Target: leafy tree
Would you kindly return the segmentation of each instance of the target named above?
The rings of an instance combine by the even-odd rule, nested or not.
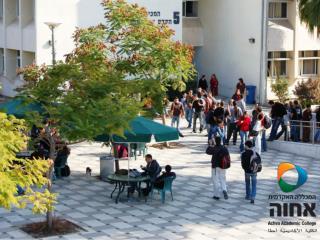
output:
[[[277,77],[274,83],[272,83],[271,88],[272,90],[278,98],[280,102],[285,102],[288,98],[288,90],[289,84],[288,79],[284,78]]]
[[[318,28],[318,33],[320,33],[320,0],[299,0],[299,9],[301,21],[302,21],[306,24],[310,31],[314,31],[314,29]]]
[[[192,62],[193,52],[192,48],[181,43],[172,41],[173,31],[166,26],[158,26],[148,19],[147,11],[137,5],[131,5],[122,0],[110,0],[102,2],[105,12],[106,24],[84,29],[77,29],[73,36],[75,48],[66,58],[65,62],[60,61],[53,66],[41,66],[31,65],[22,70],[26,84],[21,94],[28,97],[32,101],[41,102],[45,110],[43,113],[34,113],[28,122],[39,124],[45,116],[53,124],[62,137],[69,140],[91,140],[103,133],[123,135],[124,130],[129,127],[129,123],[142,109],[143,99],[148,98],[152,99],[153,107],[158,111],[162,111],[162,99],[168,87],[183,90],[186,82],[194,73]],[[55,152],[55,145],[50,132],[50,126],[46,127],[47,137],[50,141],[50,158],[54,160]],[[50,212],[47,219],[50,227],[52,216]]]
[[[55,195],[46,190],[42,191],[38,190],[48,183],[48,180],[45,175],[51,163],[49,161],[41,160],[22,160],[16,158],[16,153],[20,151],[26,147],[27,139],[24,133],[26,128],[23,120],[19,120],[12,116],[8,116],[4,113],[0,113],[0,154],[1,158],[0,165],[0,206],[10,210],[12,206],[20,208],[25,208],[29,204],[34,204],[32,209],[34,213],[45,213],[49,210],[52,210],[55,199]],[[25,194],[21,196],[17,196],[17,187],[18,185],[25,189]]]

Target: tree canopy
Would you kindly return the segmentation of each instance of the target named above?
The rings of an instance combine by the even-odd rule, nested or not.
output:
[[[185,82],[194,74],[194,68],[192,64],[193,52],[191,47],[172,40],[174,32],[166,25],[157,25],[149,19],[146,9],[142,8],[135,4],[129,4],[122,0],[109,0],[102,3],[105,13],[105,23],[97,26],[84,29],[77,29],[73,36],[75,48],[66,58],[65,62],[60,61],[55,66],[29,66],[22,70],[26,84],[22,94],[42,103],[47,111],[46,115],[53,119],[61,135],[70,140],[91,139],[102,133],[122,135],[128,124],[141,110],[144,98],[151,98],[154,106],[159,110],[163,96],[169,86],[182,90],[185,88]]]
[[[47,184],[48,180],[45,175],[49,167],[50,162],[43,160],[35,160],[17,159],[15,154],[26,147],[27,138],[25,134],[26,128],[23,120],[19,120],[12,116],[8,116],[4,113],[0,113],[0,154],[1,158],[0,165],[0,206],[10,210],[12,207],[25,208],[29,203],[33,205],[33,213],[44,213],[49,210],[51,210],[55,200],[55,195],[50,193],[46,190],[42,191],[39,189]],[[25,189],[25,194],[21,196],[17,196],[17,187],[18,185]]]
[[[318,29],[318,33],[320,33],[320,0],[299,0],[299,9],[301,21],[305,23],[310,31],[314,31],[317,27]]]

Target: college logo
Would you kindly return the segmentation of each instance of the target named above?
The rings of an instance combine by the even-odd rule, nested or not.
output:
[[[300,167],[296,165],[289,163],[280,163],[278,167],[278,182],[280,187],[282,191],[287,193],[291,192],[295,190],[301,186],[306,182],[308,177],[307,175],[307,171]],[[298,180],[296,185],[293,185],[289,184],[282,179],[283,174],[292,169],[296,169],[296,170],[298,174]]]

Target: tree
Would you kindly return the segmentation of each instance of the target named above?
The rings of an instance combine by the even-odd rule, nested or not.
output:
[[[49,182],[45,175],[50,165],[50,161],[40,160],[42,159],[36,160],[17,159],[15,154],[25,148],[27,143],[27,138],[25,134],[26,128],[23,120],[19,120],[12,116],[8,116],[4,113],[0,113],[0,154],[1,158],[0,165],[0,206],[10,210],[12,206],[20,208],[25,208],[30,203],[34,205],[32,209],[34,213],[45,213],[49,210],[52,210],[56,197],[55,195],[46,190],[41,191],[39,190]],[[17,196],[17,185],[25,189],[25,194],[21,196]]]
[[[142,109],[143,101],[136,96],[142,95],[142,99],[151,98],[153,105],[158,111],[162,111],[162,98],[169,86],[182,90],[185,88],[185,83],[194,72],[192,62],[193,52],[192,48],[181,43],[172,41],[173,31],[164,25],[158,26],[148,19],[148,15],[146,10],[135,5],[128,4],[122,0],[109,0],[102,3],[105,10],[106,24],[84,29],[77,29],[74,36],[75,49],[66,58],[65,62],[60,61],[53,66],[41,66],[31,65],[21,70],[26,83],[20,94],[36,102],[40,102],[45,110],[42,114],[34,113],[28,122],[38,125],[45,118],[52,122],[62,137],[69,140],[91,140],[103,133],[121,135],[129,128],[129,123]],[[50,141],[50,158],[54,160],[55,152],[49,125],[46,129],[47,137]],[[48,222],[52,222],[52,215],[49,211],[47,218]]]
[[[289,84],[288,79],[284,78],[277,77],[274,83],[272,83],[271,88],[272,90],[278,98],[280,102],[285,102],[288,98],[288,88]]]
[[[305,106],[308,104],[312,104],[314,103],[316,104],[320,103],[320,79],[316,79],[312,80],[313,79],[309,79],[306,81],[299,81],[295,87],[295,89],[293,92],[298,98],[304,107]]]
[[[306,23],[307,26],[310,31],[314,31],[317,27],[318,29],[318,33],[320,33],[320,0],[299,0],[299,6],[300,18],[302,22]]]

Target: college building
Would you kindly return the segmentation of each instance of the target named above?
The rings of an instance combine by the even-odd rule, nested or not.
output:
[[[175,30],[175,39],[192,45],[195,49],[194,63],[199,75],[206,74],[208,81],[212,73],[216,74],[220,82],[220,94],[224,96],[231,96],[234,91],[238,78],[242,77],[248,85],[253,85],[257,87],[256,102],[263,102],[274,97],[270,89],[270,85],[278,75],[290,79],[290,93],[296,82],[302,79],[315,78],[319,76],[320,41],[315,33],[310,33],[299,19],[296,0],[148,0],[128,0],[128,2],[137,3],[146,8],[151,19],[160,24],[164,22]],[[38,64],[51,64],[53,56],[51,45],[55,46],[55,60],[62,60],[73,48],[72,35],[76,27],[88,27],[104,22],[101,0],[0,0],[0,81],[3,95],[13,96],[17,93],[13,90],[23,84],[23,79],[16,74],[16,69],[33,63]],[[55,37],[52,43],[52,33]]]

